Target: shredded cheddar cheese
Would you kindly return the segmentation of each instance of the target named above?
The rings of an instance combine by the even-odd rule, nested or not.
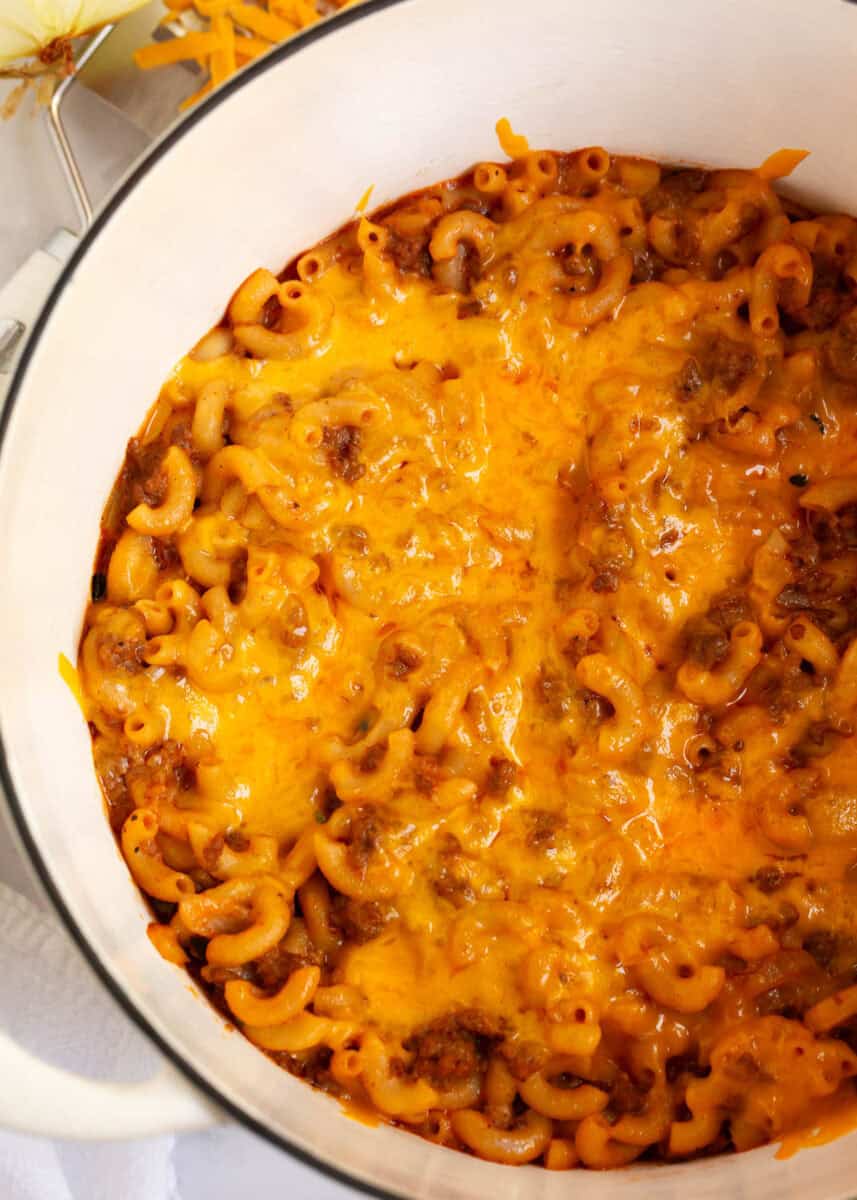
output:
[[[529,144],[526,137],[515,133],[508,118],[500,118],[496,124],[496,131],[501,151],[512,160],[524,157],[529,152]]]
[[[758,173],[762,179],[771,181],[789,176],[803,160],[807,157],[809,152],[805,150],[783,148],[771,154],[759,168]]]
[[[174,33],[184,28],[184,32],[170,40],[154,42],[135,51],[135,62],[140,69],[147,70],[195,59],[209,71],[209,79],[180,106],[184,109],[191,107],[241,67],[319,20],[354,0],[265,0],[264,4],[233,2],[229,0],[165,0],[168,12],[164,19]],[[209,29],[200,32],[197,26],[208,21]],[[182,25],[188,18],[193,25]]]
[[[131,874],[158,907],[150,938],[172,963],[196,955],[196,976],[258,1047],[356,1107],[495,1162],[561,1168],[622,1166],[644,1153],[669,1161],[783,1139],[786,1154],[823,1104],[848,1126],[857,1071],[857,808],[853,742],[857,705],[857,221],[810,213],[779,198],[769,182],[798,160],[788,151],[759,170],[673,170],[592,147],[570,154],[528,150],[499,125],[513,163],[489,163],[351,224],[276,275],[260,267],[236,290],[224,318],[176,368],[128,456],[107,510],[79,663],[99,775]]]
[[[65,654],[60,653],[58,657],[58,668],[60,676],[77,703],[85,718],[87,712],[86,703],[82,690],[78,671]]]
[[[369,185],[361,196],[355,207],[355,214],[362,215],[367,210],[371,197],[372,193],[374,189],[374,185]]]

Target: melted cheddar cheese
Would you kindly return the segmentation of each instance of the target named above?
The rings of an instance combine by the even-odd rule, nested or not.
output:
[[[845,216],[814,216],[778,198],[769,179],[782,171],[675,171],[594,148],[567,155],[529,151],[509,136],[512,164],[487,164],[349,226],[275,276],[260,269],[237,290],[224,319],[176,368],[128,456],[107,511],[79,664],[100,779],[133,876],[156,903],[152,940],[171,961],[186,963],[253,1040],[287,1068],[438,1141],[503,1162],[617,1167],[644,1153],[675,1159],[711,1149],[749,1148],[805,1125],[817,1102],[848,1105],[857,1065],[857,802],[853,742],[857,686],[857,222]]]

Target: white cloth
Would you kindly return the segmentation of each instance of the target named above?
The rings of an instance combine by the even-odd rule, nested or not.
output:
[[[27,1137],[0,1131],[0,1199],[5,1200],[242,1200],[271,1192],[291,1200],[355,1200],[358,1194],[300,1163],[234,1123],[204,1133],[126,1142],[74,1143]],[[90,969],[33,882],[0,825],[0,1024],[20,1043],[58,1065],[98,1077],[132,1081],[152,1075],[158,1060],[157,1052],[119,1008]],[[14,1081],[2,1080],[0,1086],[14,1086]]]

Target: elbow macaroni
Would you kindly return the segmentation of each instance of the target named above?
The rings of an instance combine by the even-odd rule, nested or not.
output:
[[[755,171],[678,171],[590,146],[570,155],[532,149],[504,128],[512,162],[487,163],[345,228],[278,275],[259,268],[235,292],[223,322],[183,360],[129,453],[109,504],[80,653],[80,674],[108,811],[132,876],[156,909],[148,935],[165,959],[195,974],[254,1045],[303,1077],[429,1138],[501,1164],[602,1168],[758,1145],[796,1127],[856,1075],[853,958],[857,677],[857,407],[857,223],[840,215],[808,217],[772,190],[801,154],[784,150]]]

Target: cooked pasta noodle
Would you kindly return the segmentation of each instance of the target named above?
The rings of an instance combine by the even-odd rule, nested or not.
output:
[[[235,292],[224,320],[179,366],[144,433],[132,441],[107,511],[79,661],[98,772],[129,869],[155,906],[150,939],[169,962],[186,965],[256,1046],[302,1077],[431,1139],[499,1163],[598,1168],[754,1147],[802,1124],[820,1097],[847,1096],[857,1075],[857,787],[853,742],[857,711],[857,225],[845,216],[812,216],[778,197],[771,184],[801,158],[783,151],[757,171],[675,170],[592,147],[570,154],[534,151],[504,127],[511,163],[489,163],[359,220],[276,274],[260,268]]]

